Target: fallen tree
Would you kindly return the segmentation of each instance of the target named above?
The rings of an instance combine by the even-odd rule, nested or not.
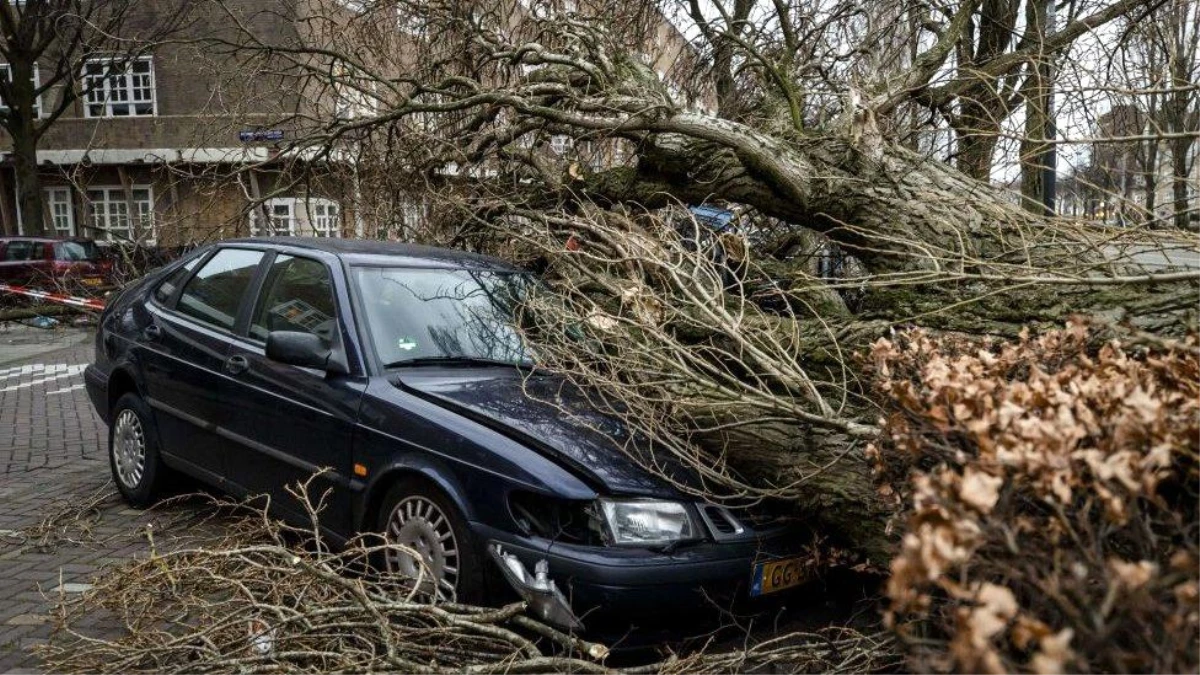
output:
[[[835,48],[857,29],[855,8],[823,14],[812,7],[772,2],[768,29],[749,29],[749,5],[700,28],[703,43],[686,72],[712,71],[683,93],[636,52],[642,14],[616,1],[580,14],[514,17],[506,5],[485,12],[434,0],[365,3],[356,13],[330,10],[309,23],[320,46],[271,43],[255,37],[225,44],[263,71],[302,82],[304,87],[371,102],[362,116],[331,119],[317,108],[297,110],[292,122],[304,131],[290,151],[329,160],[352,159],[371,198],[363,210],[386,220],[404,199],[424,199],[429,217],[402,230],[409,239],[499,253],[543,272],[558,294],[533,300],[524,320],[543,364],[593,392],[594,402],[655,443],[656,455],[625,448],[645,465],[669,477],[666,455],[694,469],[703,483],[679,486],[702,498],[742,505],[765,501],[790,508],[818,531],[838,560],[883,572],[898,552],[909,502],[880,487],[868,444],[893,431],[886,416],[898,403],[869,384],[859,359],[881,338],[915,326],[935,335],[981,341],[1061,328],[1077,314],[1091,317],[1093,351],[1111,340],[1192,354],[1200,300],[1200,271],[1144,263],[1172,250],[1196,251],[1195,236],[1182,232],[1119,229],[1051,216],[893,137],[904,100],[927,104],[981,84],[1041,72],[1040,49],[1065,50],[1074,38],[1118,17],[1139,22],[1142,3],[1114,2],[979,66],[976,73],[943,75],[947,56],[968,30],[978,4],[967,2],[926,15],[931,47],[885,66],[870,61],[868,49],[843,57]],[[817,278],[797,242],[812,236],[851,254],[856,273],[836,279]],[[742,212],[743,236],[715,235],[682,207],[716,203]],[[395,11],[411,17],[438,40],[401,44],[384,26]],[[807,63],[796,62],[798,25],[830,50]],[[712,95],[718,98],[717,114],[696,109]],[[929,470],[945,458],[930,453],[919,468]],[[564,138],[581,151],[558,156]],[[869,66],[883,71],[877,78],[854,75]],[[992,661],[958,662],[959,667],[991,667]]]
[[[812,125],[770,106],[791,96],[788,82],[756,72],[746,76],[760,103],[755,114],[731,120],[700,112],[635,54],[629,25],[610,27],[581,15],[515,18],[505,9],[467,11],[457,4],[427,1],[368,3],[356,14],[329,9],[310,22],[316,45],[270,43],[246,30],[244,42],[223,44],[273,74],[293,77],[308,88],[370,102],[371,114],[330,120],[315,109],[298,109],[294,121],[305,130],[294,149],[328,158],[354,156],[384,204],[392,191],[418,192],[435,214],[413,237],[501,253],[544,267],[570,303],[536,338],[546,363],[598,392],[597,401],[704,475],[706,499],[789,501],[820,530],[881,569],[890,557],[895,538],[882,528],[890,508],[877,500],[862,447],[878,430],[878,407],[849,357],[899,325],[975,334],[1015,336],[1021,329],[1059,327],[1075,313],[1099,317],[1115,330],[1177,338],[1196,326],[1200,271],[1140,269],[1133,255],[1174,245],[1170,236],[1109,229],[1032,212],[994,187],[885,138],[880,115],[895,103],[849,91],[839,114]],[[755,222],[773,222],[786,241],[740,242],[736,283],[714,253],[719,244],[668,213],[672,206],[713,202],[741,206]],[[864,274],[829,284],[789,255],[788,234],[816,232],[856,257]],[[599,147],[602,156],[631,151],[635,163],[558,161],[541,146],[552,135]],[[438,41],[405,44],[378,28],[395,11],[410,16]],[[1118,2],[1069,28],[1077,33],[1137,8]],[[563,334],[567,324],[586,326],[592,348],[545,338]],[[933,76],[928,59],[945,58],[942,40],[907,70]],[[859,298],[852,309],[837,287],[855,287]],[[766,59],[748,43],[738,45],[746,59]],[[604,9],[619,16],[619,2]]]

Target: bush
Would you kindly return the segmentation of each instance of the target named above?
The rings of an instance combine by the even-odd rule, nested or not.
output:
[[[1195,335],[1184,342],[1128,346],[1080,323],[1032,339],[1025,335],[1016,343],[983,342],[914,331],[874,344],[870,369],[876,386],[887,402],[884,439],[871,448],[880,492],[899,507],[892,525],[904,528],[899,552],[891,564],[885,621],[898,636],[913,671],[1196,671],[1198,664],[1198,457],[1200,453],[1200,363]]]

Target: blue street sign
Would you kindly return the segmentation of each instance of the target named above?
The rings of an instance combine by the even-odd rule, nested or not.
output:
[[[246,143],[251,142],[274,141],[282,140],[285,133],[281,130],[274,129],[270,130],[244,130],[238,133],[240,141]]]

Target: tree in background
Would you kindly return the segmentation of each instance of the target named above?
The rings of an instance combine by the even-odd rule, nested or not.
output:
[[[86,62],[99,56],[107,59],[104,74],[123,72],[131,62],[180,29],[186,20],[184,0],[157,2],[152,10],[133,0],[0,0],[0,56],[8,71],[0,74],[0,126],[10,135],[22,232],[29,234],[45,234],[43,198],[36,151],[43,138],[80,99],[89,96],[94,89],[102,97],[103,77],[83,77]]]
[[[1200,10],[1194,2],[1168,0],[1155,6],[1144,21],[1120,21],[1119,41],[1112,60],[1106,68],[1107,78],[1114,84],[1107,100],[1112,112],[1099,115],[1099,137],[1106,144],[1118,144],[1131,154],[1133,177],[1141,190],[1141,213],[1143,219],[1157,226],[1171,225],[1177,228],[1196,228],[1195,222],[1200,216],[1189,202],[1190,197],[1200,193],[1200,187],[1192,176],[1195,169],[1195,146],[1200,136]],[[1134,130],[1124,123],[1119,130],[1104,124],[1105,115],[1119,114],[1137,123]],[[1167,185],[1167,209],[1160,201],[1160,187]],[[1113,152],[1100,150],[1098,154],[1111,156]],[[1129,200],[1128,193],[1115,195]]]

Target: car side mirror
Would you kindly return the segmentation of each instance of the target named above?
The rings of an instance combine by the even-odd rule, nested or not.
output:
[[[282,363],[329,372],[346,373],[346,367],[321,337],[310,333],[295,331],[272,331],[268,333],[265,352],[268,359]]]

